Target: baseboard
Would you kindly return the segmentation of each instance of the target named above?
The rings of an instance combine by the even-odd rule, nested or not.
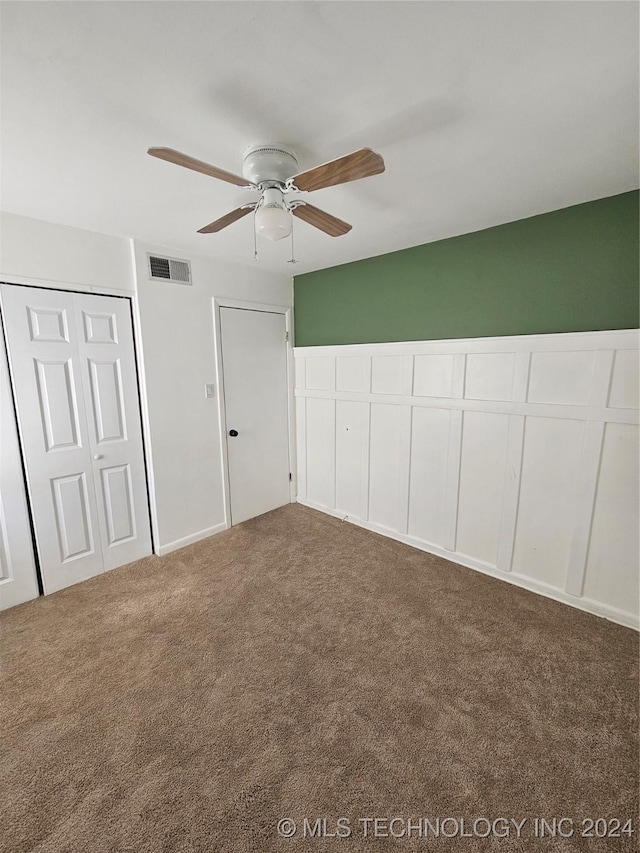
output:
[[[515,572],[505,572],[492,565],[458,552],[452,552],[433,544],[405,534],[399,533],[383,526],[341,512],[302,498],[297,498],[298,503],[413,547],[492,577],[546,597],[591,614],[635,630],[640,630],[640,619],[633,614],[585,597],[576,597],[557,588]]]
[[[227,524],[224,522],[200,531],[196,533],[163,545],[158,546],[156,553],[161,556],[180,549],[196,542],[214,535],[227,529]]]
[[[329,508],[325,506],[303,498],[296,498],[296,502],[308,507],[319,511],[342,520],[349,520],[353,521],[353,519],[344,512]]]

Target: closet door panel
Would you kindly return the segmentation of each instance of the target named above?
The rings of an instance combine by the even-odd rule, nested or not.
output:
[[[73,295],[82,381],[87,411],[88,431],[105,569],[110,569],[138,559],[151,553],[151,545],[141,426],[131,317],[128,299],[112,298],[77,293]]]
[[[37,288],[2,285],[2,304],[18,419],[25,457],[28,490],[32,508],[39,559],[45,592],[49,593],[102,572],[104,568],[93,479],[91,456],[85,410],[71,294]]]
[[[2,284],[1,291],[11,369],[44,591],[49,593],[152,553],[130,304],[126,299]]]
[[[38,596],[38,589],[23,474],[21,465],[14,409],[11,394],[4,342],[0,339],[0,611]]]

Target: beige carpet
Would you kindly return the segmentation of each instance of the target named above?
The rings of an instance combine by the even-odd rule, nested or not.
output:
[[[285,507],[163,558],[151,557],[2,615],[1,850],[92,853],[100,851],[193,851],[231,853],[238,851],[523,850],[637,850],[637,746],[638,646],[636,633],[299,506]],[[584,819],[634,819],[635,836],[599,840],[581,837]],[[535,818],[574,820],[573,838],[535,838]],[[337,818],[348,838],[304,838],[306,816],[310,829],[335,831]],[[284,817],[297,821],[293,839],[279,838],[276,824]],[[484,841],[488,821],[500,818],[526,820],[518,840],[514,824],[495,823]]]

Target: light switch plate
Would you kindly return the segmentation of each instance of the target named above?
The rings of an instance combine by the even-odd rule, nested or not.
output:
[[[215,385],[213,384],[206,384],[205,387],[205,397],[208,398],[215,398]]]

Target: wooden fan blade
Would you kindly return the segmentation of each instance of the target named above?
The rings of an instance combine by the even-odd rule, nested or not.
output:
[[[253,185],[244,178],[216,167],[172,149],[159,147],[161,148],[150,148],[147,153],[152,156],[184,167],[227,182],[243,187],[249,187]]]
[[[311,191],[344,183],[381,173],[385,171],[385,165],[381,156],[367,147],[299,174],[290,179],[297,189],[301,191]]]
[[[325,212],[314,206],[305,203],[292,209],[292,214],[333,237],[341,236],[349,232],[353,226]]]
[[[253,211],[253,207],[242,207],[236,209],[198,230],[198,233],[202,233],[204,234],[217,232],[223,229]]]

